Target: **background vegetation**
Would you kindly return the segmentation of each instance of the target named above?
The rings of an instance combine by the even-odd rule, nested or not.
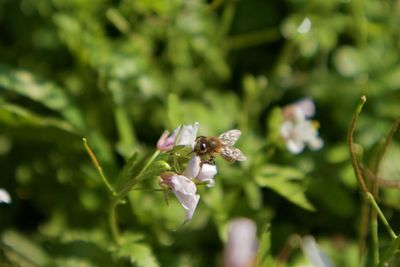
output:
[[[367,167],[375,165],[377,152],[396,118],[400,117],[400,2],[391,0],[233,1],[172,0],[168,1],[130,0],[1,0],[0,8],[0,186],[11,194],[12,204],[0,204],[1,266],[221,266],[227,223],[237,216],[249,217],[257,223],[260,235],[266,224],[270,224],[271,247],[263,252],[278,266],[308,266],[296,240],[305,235],[312,235],[337,266],[358,266],[359,237],[368,221],[361,222],[363,202],[350,160],[346,138],[354,110],[362,93],[368,97],[356,131],[357,154]],[[82,143],[82,137],[86,138],[111,182],[115,182],[124,164],[135,150],[141,158],[153,152],[158,138],[164,130],[195,121],[200,122],[200,135],[215,135],[235,127],[244,132],[237,145],[249,157],[246,163],[230,165],[218,159],[218,173],[215,188],[202,188],[200,204],[192,220],[177,230],[184,218],[181,206],[173,197],[167,206],[154,181],[139,185],[144,190],[133,190],[118,211],[120,227],[129,243],[121,248],[112,243],[108,221],[109,200],[107,192]],[[297,155],[290,154],[279,136],[279,107],[305,97],[314,99],[324,147],[318,151],[307,150]],[[380,190],[379,205],[395,231],[400,229],[400,192],[395,188]],[[395,180],[400,178],[400,147],[397,133],[384,155],[378,177]],[[365,266],[373,266],[371,240],[369,232],[366,239]],[[384,251],[391,240],[384,227],[379,227],[380,248]]]

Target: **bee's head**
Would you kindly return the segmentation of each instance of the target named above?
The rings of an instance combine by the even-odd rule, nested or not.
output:
[[[200,136],[196,138],[196,142],[194,148],[194,152],[196,152],[198,154],[203,155],[207,153],[207,142],[206,137],[202,136]]]

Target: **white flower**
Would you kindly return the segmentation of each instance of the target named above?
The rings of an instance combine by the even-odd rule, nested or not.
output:
[[[256,236],[257,228],[255,223],[249,219],[245,218],[239,218],[234,220],[229,224],[228,233],[228,240],[225,248],[224,255],[224,266],[229,267],[247,267],[254,266],[256,258],[257,248],[257,240]]]
[[[319,137],[318,132],[318,123],[314,121],[307,119],[315,114],[315,106],[313,102],[309,99],[305,99],[300,101],[293,104],[287,106],[282,109],[284,121],[283,122],[280,129],[281,136],[285,139],[288,150],[293,154],[297,154],[303,151],[307,144],[312,150],[316,150],[320,149],[323,145],[323,140]]]
[[[173,173],[165,173],[161,175],[162,180],[160,184],[168,186],[172,191],[186,211],[186,220],[190,220],[192,217],[197,206],[200,196],[196,193],[197,189],[195,183],[188,178],[184,176]]]
[[[200,123],[196,122],[192,124],[194,125],[183,125],[178,133],[178,135],[175,144],[176,145],[190,146],[193,148],[195,144],[195,141],[196,139],[199,126],[199,124]]]
[[[181,125],[175,129],[170,135],[169,131],[165,130],[157,142],[157,146],[158,150],[165,152],[170,151],[174,146],[178,145],[189,146],[194,147],[195,141],[197,134],[199,124],[200,123],[196,122],[192,125]]]
[[[7,204],[11,203],[11,198],[8,192],[5,190],[1,188],[0,189],[0,203],[7,203]]]
[[[331,260],[319,247],[315,240],[312,236],[305,236],[302,241],[302,250],[309,262],[313,264],[313,266],[320,267],[330,267],[334,266]]]
[[[194,155],[189,162],[184,172],[183,173],[184,176],[194,179],[207,184],[207,187],[211,187],[214,186],[215,182],[214,177],[217,173],[217,169],[215,165],[210,164],[206,163],[201,164],[201,160],[199,156]]]

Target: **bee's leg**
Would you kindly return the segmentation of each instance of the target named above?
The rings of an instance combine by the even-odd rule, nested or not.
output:
[[[210,158],[202,162],[203,164],[206,163],[211,165],[215,165],[215,157],[214,156],[210,156]]]

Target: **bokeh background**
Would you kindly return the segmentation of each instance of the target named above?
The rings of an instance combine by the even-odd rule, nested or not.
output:
[[[352,115],[361,95],[365,94],[368,100],[361,115],[356,134],[360,157],[366,166],[374,162],[376,150],[400,113],[400,2],[395,0],[290,0],[284,1],[232,0],[0,0],[0,187],[11,193],[11,204],[0,204],[0,266],[221,266],[227,225],[233,217],[248,217],[256,222],[260,233],[269,224],[271,242],[267,254],[277,266],[312,266],[295,240],[311,234],[336,266],[358,266],[358,246],[362,201],[351,164],[346,139]],[[178,228],[184,218],[181,206],[172,195],[167,206],[155,182],[141,185],[141,190],[134,190],[118,210],[120,228],[132,241],[128,247],[116,248],[111,240],[108,222],[109,199],[106,191],[82,144],[83,136],[87,139],[108,177],[113,181],[131,154],[136,151],[143,157],[154,150],[158,138],[164,130],[195,121],[200,122],[200,135],[216,135],[235,127],[244,132],[237,145],[248,157],[247,163],[231,165],[219,159],[216,187],[200,189],[201,201],[193,219],[182,228]],[[300,154],[290,154],[279,135],[280,107],[304,98],[313,99],[316,105],[316,116],[324,146],[318,152],[307,149]],[[394,229],[400,229],[400,191],[393,188],[381,190],[379,203]],[[395,180],[400,178],[400,150],[398,133],[384,156],[379,176]],[[388,235],[383,227],[379,229],[382,248],[388,245]],[[373,266],[369,261],[369,236],[367,240],[366,266]]]

